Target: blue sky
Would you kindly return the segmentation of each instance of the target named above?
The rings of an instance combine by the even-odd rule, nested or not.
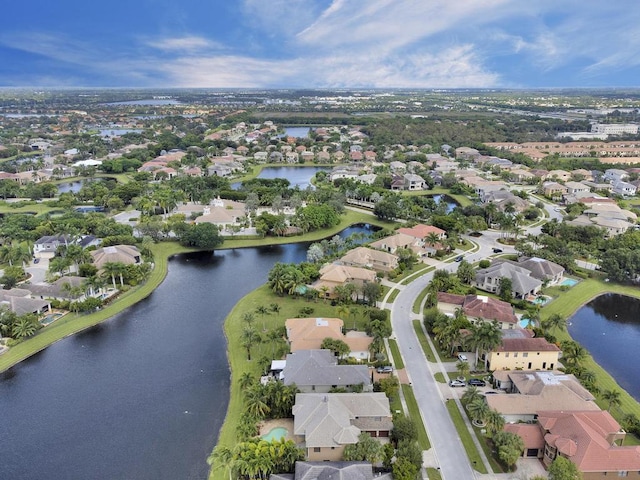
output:
[[[0,37],[0,86],[95,87],[186,87],[273,88],[277,87],[432,88],[636,87],[640,85],[640,10],[637,0],[329,0],[16,0],[5,2]]]

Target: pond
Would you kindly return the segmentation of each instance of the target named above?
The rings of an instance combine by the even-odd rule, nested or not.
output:
[[[304,166],[283,166],[281,167],[264,167],[261,171],[257,178],[273,179],[278,178],[284,178],[290,181],[290,187],[298,186],[302,191],[310,186],[313,188],[311,180],[317,172],[323,170],[327,171],[330,169],[326,167]],[[239,189],[241,185],[239,182],[235,182],[230,186],[235,190]]]
[[[285,136],[289,137],[300,138],[307,138],[309,133],[311,129],[310,127],[285,127]]]
[[[215,444],[227,407],[229,396],[229,372],[226,355],[226,343],[222,328],[224,319],[239,299],[265,282],[269,271],[275,262],[299,262],[306,259],[307,243],[178,255],[170,260],[167,278],[148,298],[97,327],[58,342],[0,375],[0,448],[4,455],[0,467],[0,478],[13,480],[49,478],[72,479],[207,479],[206,459]],[[371,233],[373,229],[362,226],[354,226],[340,233],[342,237],[356,232]]]
[[[104,180],[97,178],[95,179],[88,179],[80,180],[69,182],[64,182],[57,184],[58,194],[71,192],[72,193],[78,193],[84,185],[95,182],[100,182]]]
[[[574,316],[569,319],[568,330],[572,338],[584,346],[590,353],[596,362],[604,368],[618,383],[624,389],[638,401],[640,401],[640,380],[635,352],[640,344],[640,299],[614,294],[606,294],[598,297],[578,310]]]
[[[450,213],[458,206],[457,202],[456,202],[448,196],[443,194],[437,194],[432,196],[434,200],[438,205],[442,203],[443,201],[446,205],[446,213]]]

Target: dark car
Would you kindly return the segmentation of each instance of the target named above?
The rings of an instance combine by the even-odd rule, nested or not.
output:
[[[463,256],[461,254],[459,257],[458,255],[455,259],[455,262],[461,262],[463,260]]]
[[[502,253],[503,251],[502,249],[498,248],[493,248],[493,253]]]
[[[482,387],[486,386],[486,382],[480,379],[478,379],[472,378],[468,380],[468,384],[472,386]]]

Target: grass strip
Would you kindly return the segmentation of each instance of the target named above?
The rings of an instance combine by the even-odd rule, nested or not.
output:
[[[397,289],[393,289],[393,290],[389,296],[386,300],[386,303],[393,303],[400,292],[401,291]]]
[[[432,448],[420,414],[420,411],[411,386],[403,383],[402,388],[403,394],[407,405],[409,417],[413,419],[417,428],[418,438],[418,443],[423,451]]]
[[[425,355],[425,356],[429,362],[436,362],[435,356],[428,342],[428,340],[422,328],[422,323],[418,320],[413,320],[413,324],[414,330]]]
[[[487,437],[483,435],[480,428],[471,425],[482,449],[489,462],[494,473],[505,473],[504,467],[498,460],[490,445]]]
[[[446,401],[446,406],[448,410],[470,462],[475,470],[483,474],[488,473],[474,442],[470,432],[468,430],[461,413],[455,401],[451,400]]]
[[[396,341],[395,339],[389,339],[388,342],[392,357],[393,357],[393,362],[396,369],[401,369],[405,368],[405,366]]]
[[[442,480],[442,477],[440,472],[438,469],[429,467],[431,468],[426,469],[428,477],[429,480]]]
[[[412,308],[412,312],[415,314],[419,314],[421,310],[422,305],[425,298],[428,294],[428,289],[426,288],[422,290],[422,291],[418,296],[415,301]]]
[[[434,379],[439,383],[447,383],[448,381],[442,372],[436,372],[434,375]]]

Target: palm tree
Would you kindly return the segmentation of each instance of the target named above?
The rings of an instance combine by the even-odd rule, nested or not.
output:
[[[222,467],[223,468],[227,468],[229,473],[229,480],[232,480],[234,472],[234,464],[235,458],[232,450],[227,447],[221,445],[217,445],[210,456],[208,457],[207,462],[211,467],[215,462],[216,466],[215,469]]]
[[[456,364],[456,368],[460,377],[467,378],[465,377],[469,374],[470,368],[469,363],[466,361],[458,361]]]
[[[499,325],[496,321],[492,322],[480,322],[471,325],[470,330],[471,332],[467,340],[471,346],[475,349],[475,364],[477,370],[478,359],[480,350],[485,351],[490,351],[502,343],[502,332]],[[485,369],[486,367],[486,359],[485,361]]]
[[[238,383],[242,391],[247,390],[247,389],[255,384],[255,379],[253,375],[249,372],[243,372],[243,373],[240,377]]]
[[[255,385],[246,391],[245,398],[245,409],[249,415],[251,415],[260,419],[264,418],[271,410],[269,406],[264,400],[265,400],[262,390],[258,385]]]
[[[121,285],[122,283],[122,271],[121,267],[123,264],[116,262],[106,262],[102,268],[103,271],[106,276],[110,276],[112,281],[114,290],[117,288],[115,279],[116,275],[121,275]]]
[[[621,394],[619,390],[605,390],[602,394],[602,399],[607,402],[608,402],[608,406],[607,411],[611,411],[612,405],[617,407],[621,405]]]
[[[568,367],[575,368],[579,366],[584,359],[588,357],[588,352],[581,345],[576,342],[571,340],[561,342],[562,356],[563,364]]]
[[[267,307],[263,306],[265,305],[261,305],[256,308],[256,313],[257,313],[262,316],[261,317],[263,322],[263,331],[267,331],[266,326],[264,322],[264,317],[265,315],[270,313],[270,312]]]
[[[468,386],[462,396],[461,400],[466,406],[478,399],[482,400],[483,396],[481,394],[479,390],[476,386]]]
[[[556,313],[541,321],[541,325],[544,330],[553,330],[557,329],[561,331],[566,330],[567,322],[565,318],[560,315]]]
[[[25,315],[18,318],[17,322],[13,324],[12,331],[11,331],[13,338],[20,339],[28,337],[32,335],[36,332],[37,328],[36,322],[34,320],[30,315]]]
[[[277,313],[279,312],[281,308],[279,304],[277,303],[271,303],[270,306],[272,312]]]
[[[251,348],[255,343],[259,342],[260,338],[254,327],[248,324],[243,330],[241,336],[241,342],[243,346],[247,352],[247,360],[251,361]]]
[[[500,431],[504,428],[505,422],[504,418],[497,410],[491,409],[488,413],[485,418],[486,426],[487,431],[491,436]]]
[[[484,398],[478,398],[467,404],[466,408],[468,412],[472,419],[479,423],[485,423],[489,414],[490,409]]]

